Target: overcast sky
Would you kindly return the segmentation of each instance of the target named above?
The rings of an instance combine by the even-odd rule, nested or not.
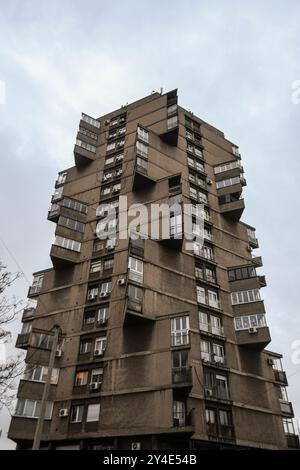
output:
[[[268,349],[284,353],[284,367],[290,377],[289,397],[293,401],[296,416],[300,417],[300,365],[292,362],[292,342],[300,340],[299,303],[300,255],[299,244],[299,134],[300,104],[292,104],[292,83],[300,77],[300,5],[299,1],[259,1],[245,2],[229,0],[181,1],[150,1],[54,0],[50,2],[30,0],[0,0],[0,100],[5,85],[7,99],[0,106],[1,175],[0,190],[1,204],[0,235],[30,281],[32,272],[50,267],[49,253],[55,226],[46,220],[48,208],[57,172],[74,165],[72,151],[81,111],[96,117],[162,88],[166,91],[178,88],[180,104],[223,131],[227,138],[239,145],[248,185],[244,192],[247,205],[242,220],[256,227],[260,245],[255,254],[263,256],[264,266],[259,273],[266,274],[268,287],[262,290],[273,340]],[[0,256],[12,271],[19,269],[0,241]],[[21,298],[26,298],[28,283],[25,277],[15,285],[13,292]],[[0,448],[8,448],[10,444],[5,438],[8,418],[2,414],[2,433]]]

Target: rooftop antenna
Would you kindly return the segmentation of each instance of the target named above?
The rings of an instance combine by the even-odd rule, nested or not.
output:
[[[160,89],[160,93],[162,96],[163,92],[163,87],[161,87]]]

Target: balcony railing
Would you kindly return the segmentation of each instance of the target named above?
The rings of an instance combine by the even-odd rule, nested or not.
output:
[[[215,284],[216,284],[216,277],[212,275],[205,274],[201,268],[197,268],[196,266],[195,271],[195,277],[198,279],[209,282]]]
[[[23,333],[19,334],[18,334],[16,342],[16,347],[22,349],[26,349],[29,347],[30,343],[30,333]]]
[[[212,386],[210,387],[205,387],[205,394],[206,398],[211,398],[225,400],[229,400],[229,393],[228,389],[225,389],[218,386]]]
[[[208,323],[199,323],[199,326],[200,330],[217,336],[224,336],[224,329],[223,327],[219,328],[215,327]]]
[[[191,367],[173,367],[172,370],[172,383],[175,384],[188,383],[192,384],[192,372]]]
[[[211,438],[219,440],[230,440],[234,439],[234,427],[231,425],[222,425],[214,423],[207,423],[207,433]]]
[[[193,413],[192,409],[189,413],[181,412],[177,412],[173,414],[173,426],[176,427],[180,427],[193,426]]]
[[[177,346],[188,345],[189,343],[189,333],[188,331],[184,331],[180,332],[180,331],[178,332],[172,332],[171,337],[171,346]]]
[[[279,400],[281,410],[282,414],[287,415],[285,416],[293,417],[294,415],[292,404],[291,402],[283,400]]]
[[[203,362],[207,362],[215,365],[226,366],[227,364],[226,358],[223,356],[218,356],[212,353],[201,352],[201,358]]]

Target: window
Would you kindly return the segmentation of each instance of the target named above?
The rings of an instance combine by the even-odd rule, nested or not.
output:
[[[221,320],[219,317],[212,315],[210,315],[211,330],[212,334],[220,335],[223,333],[222,329],[222,325]]]
[[[52,197],[52,201],[56,201],[62,198],[63,188],[63,186],[59,186],[61,187],[56,188]]]
[[[93,369],[91,373],[91,384],[97,383],[101,384],[103,380],[103,369],[101,368],[97,369]]]
[[[215,418],[215,410],[211,409],[207,409],[205,410],[206,422],[207,424],[211,424],[214,425],[216,421]]]
[[[78,231],[83,233],[85,229],[85,224],[76,220],[64,217],[65,216],[60,216],[57,224],[68,228],[72,230]]]
[[[191,187],[190,188],[190,196],[192,199],[196,199],[198,202],[207,204],[208,200],[207,198],[207,194],[202,192],[202,191],[195,189],[197,188]]]
[[[95,252],[104,250],[105,245],[104,241],[96,240],[95,241],[93,247],[93,251]]]
[[[235,329],[238,330],[243,330],[251,328],[259,328],[267,326],[265,316],[265,314],[255,314],[251,315],[244,315],[246,316],[237,317],[234,319],[235,323]]]
[[[197,302],[199,303],[206,304],[206,297],[205,290],[204,288],[200,286],[196,286],[197,294]]]
[[[42,349],[51,350],[52,348],[53,340],[53,336],[47,334],[37,333],[33,333],[32,336],[31,340],[31,344],[34,348],[35,347]]]
[[[138,136],[139,139],[146,143],[150,142],[149,141],[149,132],[139,126],[138,126],[137,130]]]
[[[174,105],[168,106],[167,111],[167,115],[169,116],[173,114],[177,113],[177,104],[172,104]]]
[[[89,422],[94,422],[99,420],[100,410],[100,404],[89,404],[87,410],[87,416],[86,421]]]
[[[201,354],[201,358],[205,361],[210,361],[211,359],[211,346],[209,342],[205,340],[201,340],[200,345]]]
[[[199,326],[200,330],[209,331],[209,323],[208,318],[209,320],[208,314],[205,312],[198,311],[199,319]]]
[[[295,431],[293,421],[291,418],[283,418],[283,422],[284,432],[286,435],[295,435]]]
[[[20,416],[30,418],[38,418],[40,414],[41,404],[42,403],[38,400],[31,400],[27,399],[19,398],[17,402],[17,403],[15,411],[15,416]],[[46,401],[45,419],[47,420],[51,420],[53,407],[53,403],[48,401],[47,403]]]
[[[224,363],[225,361],[224,347],[222,345],[214,343],[213,346],[214,361],[220,363]]]
[[[128,263],[129,271],[129,279],[130,279],[138,283],[143,283],[143,263],[141,260],[131,257],[129,257],[129,265]]]
[[[86,325],[90,325],[94,323],[95,321],[95,312],[87,312],[84,317],[84,324]]]
[[[188,351],[186,350],[181,350],[179,351],[173,351],[172,354],[172,368],[175,369],[186,369],[188,366]]]
[[[29,334],[31,332],[32,328],[32,322],[24,322],[22,326],[21,333],[22,334]]]
[[[82,422],[84,407],[83,405],[76,405],[71,407],[71,411],[70,420],[71,423],[78,423]]]
[[[175,116],[169,117],[167,120],[167,129],[169,130],[174,128],[178,126],[178,117],[177,115]]]
[[[170,216],[170,235],[175,237],[179,235],[181,239],[182,233],[182,216],[183,215],[180,214],[176,215]]]
[[[214,167],[214,173],[216,174],[231,170],[237,168],[241,168],[241,165],[239,161],[235,160],[235,161],[230,162]]]
[[[86,214],[87,212],[87,205],[69,198],[64,198],[62,202],[62,205],[72,210]]]
[[[139,141],[137,141],[136,144],[136,150],[138,155],[142,157],[147,159],[148,157],[148,153],[149,149],[148,145],[145,144]]]
[[[94,133],[86,129],[81,126],[79,126],[79,132],[84,135],[85,135],[90,138],[94,140],[97,140],[97,134]]]
[[[64,184],[66,180],[67,174],[67,172],[61,172],[63,173],[59,173],[58,176],[56,183],[57,184]]]
[[[217,292],[209,290],[208,291],[208,303],[211,307],[218,308],[219,308],[219,303],[218,296]]]
[[[82,117],[81,119],[91,125],[97,128],[98,130],[100,127],[100,122],[89,116],[83,113],[82,112]]]
[[[114,163],[115,159],[115,157],[113,156],[110,157],[105,159],[105,166],[108,165],[110,165]]]
[[[104,307],[99,308],[97,315],[97,322],[101,324],[103,324],[107,321],[109,313],[109,308],[108,306],[104,306]]]
[[[105,337],[99,337],[101,338],[96,338],[95,343],[94,351],[100,351],[102,353],[104,352],[106,348],[107,338]]]
[[[110,281],[106,281],[108,282],[104,282],[101,284],[101,288],[100,295],[104,293],[107,294],[111,292],[112,286],[112,282]]]
[[[229,426],[230,424],[230,419],[229,412],[225,410],[219,410],[219,421],[221,426]]]
[[[136,165],[141,168],[139,169],[147,170],[148,166],[148,165],[147,161],[142,158],[138,156],[137,155],[136,161]]]
[[[80,344],[80,354],[85,354],[90,352],[91,350],[92,340],[90,339],[86,340],[82,340]]]
[[[96,148],[95,146],[90,144],[86,142],[81,140],[82,139],[76,139],[76,145],[79,146],[84,149],[93,153],[96,153]]]
[[[285,386],[280,386],[279,389],[279,398],[284,401],[288,402],[289,401],[288,398],[287,390]]]
[[[205,245],[203,245],[203,246],[197,243],[194,243],[194,254],[202,257],[209,260],[213,260],[213,248],[209,246]]]
[[[114,150],[116,146],[116,142],[110,142],[112,143],[108,143],[107,146],[107,152]]]
[[[102,262],[101,260],[97,260],[97,261],[92,262],[90,268],[90,273],[94,273],[99,272],[102,270]]]
[[[188,152],[193,154],[197,156],[198,157],[203,158],[202,150],[194,145],[193,145],[189,143],[187,145],[187,150]]]
[[[122,153],[118,153],[118,154],[110,156],[105,159],[105,166],[111,165],[115,165],[119,163],[123,160],[124,154]]]
[[[186,413],[185,412],[185,403],[182,401],[175,400],[173,403],[173,419],[177,421],[179,426],[184,426],[185,424],[185,417]]]
[[[91,300],[95,300],[98,296],[99,289],[98,288],[98,287],[93,287],[89,289],[88,288],[87,299],[91,301]]]
[[[216,182],[216,188],[219,189],[233,185],[239,184],[241,181],[240,182],[240,177],[239,177],[228,178],[230,179],[221,180]]]
[[[179,317],[171,319],[171,345],[174,346],[186,345],[189,344],[189,319],[188,315],[183,317]]]
[[[25,370],[23,379],[28,381],[45,382],[47,378],[48,370],[47,366],[43,366],[32,364],[26,364],[26,368]],[[59,368],[53,368],[52,371],[51,380],[51,384],[55,385],[56,384],[58,383],[59,372]]]
[[[108,270],[113,268],[114,260],[113,258],[109,258],[109,259],[104,260],[103,264],[103,268],[104,270]]]
[[[83,386],[87,384],[88,375],[88,371],[79,371],[81,372],[77,372],[75,378],[75,386]]]
[[[132,300],[138,302],[142,302],[143,298],[143,289],[139,287],[132,285],[129,284],[128,289],[128,297]]]
[[[232,305],[235,305],[245,303],[256,302],[261,300],[260,295],[259,289],[254,289],[252,290],[235,292],[231,293],[231,297]]]
[[[258,276],[257,275],[256,270],[254,267],[250,266],[247,266],[243,267],[234,269],[230,269],[228,273],[229,279],[229,281],[233,281],[238,280],[245,279]]]
[[[77,252],[80,252],[81,248],[81,243],[70,239],[58,236],[55,237],[54,245],[58,246],[65,249]]]

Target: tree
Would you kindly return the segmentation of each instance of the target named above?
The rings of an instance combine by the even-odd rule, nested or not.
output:
[[[16,384],[16,380],[23,372],[23,355],[19,354],[14,356],[8,354],[8,345],[11,341],[11,332],[8,327],[14,322],[24,306],[22,301],[16,301],[14,298],[10,299],[5,296],[5,292],[21,275],[21,273],[17,273],[13,274],[7,271],[5,266],[0,262],[0,409],[4,406],[11,408],[15,396]]]

